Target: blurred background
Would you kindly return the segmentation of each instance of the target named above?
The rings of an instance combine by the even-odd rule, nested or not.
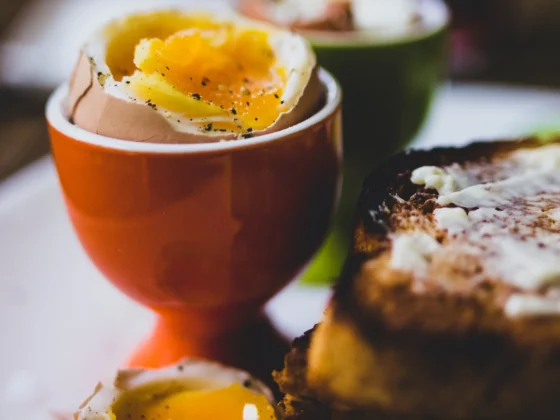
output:
[[[99,22],[139,7],[185,4],[185,0],[98,0],[94,1],[76,0],[1,0],[0,8],[0,180],[49,151],[43,119],[43,107],[49,92],[70,74],[79,47],[86,36]],[[552,89],[560,87],[560,55],[557,50],[560,39],[560,0],[446,0],[453,13],[453,29],[448,71],[450,80],[505,83]],[[209,4],[215,0],[204,0]]]

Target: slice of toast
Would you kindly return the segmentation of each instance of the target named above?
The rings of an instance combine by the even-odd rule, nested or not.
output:
[[[291,353],[305,354],[305,367],[296,367],[294,354],[288,355],[285,371],[276,378],[288,395],[284,404],[301,418],[416,418],[455,419],[514,418],[549,419],[558,417],[557,401],[560,396],[560,139],[544,144],[533,138],[520,141],[475,143],[460,149],[444,148],[400,154],[374,171],[365,181],[359,202],[353,249],[322,323],[309,335],[308,346],[297,345]],[[306,417],[306,412],[326,410],[330,416]]]

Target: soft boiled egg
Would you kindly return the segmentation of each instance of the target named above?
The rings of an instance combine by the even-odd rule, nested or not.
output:
[[[82,405],[74,416],[74,420],[185,420],[189,419],[204,420],[268,420],[277,418],[271,391],[260,382],[243,371],[227,367],[214,363],[197,360],[185,360],[175,365],[155,370],[136,369],[119,371],[112,386],[98,385],[93,394]]]
[[[278,131],[300,122],[313,114],[320,104],[323,94],[316,72],[316,57],[307,41],[294,33],[233,15],[221,17],[207,13],[189,13],[172,10],[132,15],[109,23],[96,32],[85,45],[71,80],[68,105],[71,120],[78,126],[94,133],[125,140],[176,143],[205,142],[234,139]]]

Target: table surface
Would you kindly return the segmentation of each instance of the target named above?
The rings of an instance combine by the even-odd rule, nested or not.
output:
[[[45,157],[0,184],[0,410],[3,418],[13,420],[42,420],[57,412],[69,413],[87,395],[96,381],[109,375],[125,358],[152,326],[152,315],[113,289],[94,268],[81,249],[65,213],[54,169],[50,157]],[[470,139],[504,137],[526,133],[537,127],[560,122],[560,93],[482,85],[448,85],[440,93],[427,126],[417,141],[417,145],[460,144]],[[279,329],[288,336],[298,335],[319,320],[330,290],[324,288],[307,288],[292,284],[268,306],[268,310]]]

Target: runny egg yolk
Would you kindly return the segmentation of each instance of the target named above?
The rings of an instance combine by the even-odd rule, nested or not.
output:
[[[193,419],[200,420],[265,420],[276,419],[273,407],[269,403],[265,396],[257,394],[240,385],[236,384],[228,387],[216,390],[196,391],[181,391],[165,396],[154,394],[152,398],[140,398],[139,403],[134,405],[132,398],[127,398],[127,403],[118,403],[112,414],[113,420],[189,420]]]
[[[185,118],[197,122],[208,131],[226,131],[240,133],[249,133],[270,127],[285,109],[282,99],[288,73],[279,62],[269,41],[269,34],[265,30],[241,28],[230,23],[210,24],[202,19],[200,23],[163,38],[144,38],[137,44],[134,56],[135,71],[127,81],[134,93],[147,103],[179,114]]]

